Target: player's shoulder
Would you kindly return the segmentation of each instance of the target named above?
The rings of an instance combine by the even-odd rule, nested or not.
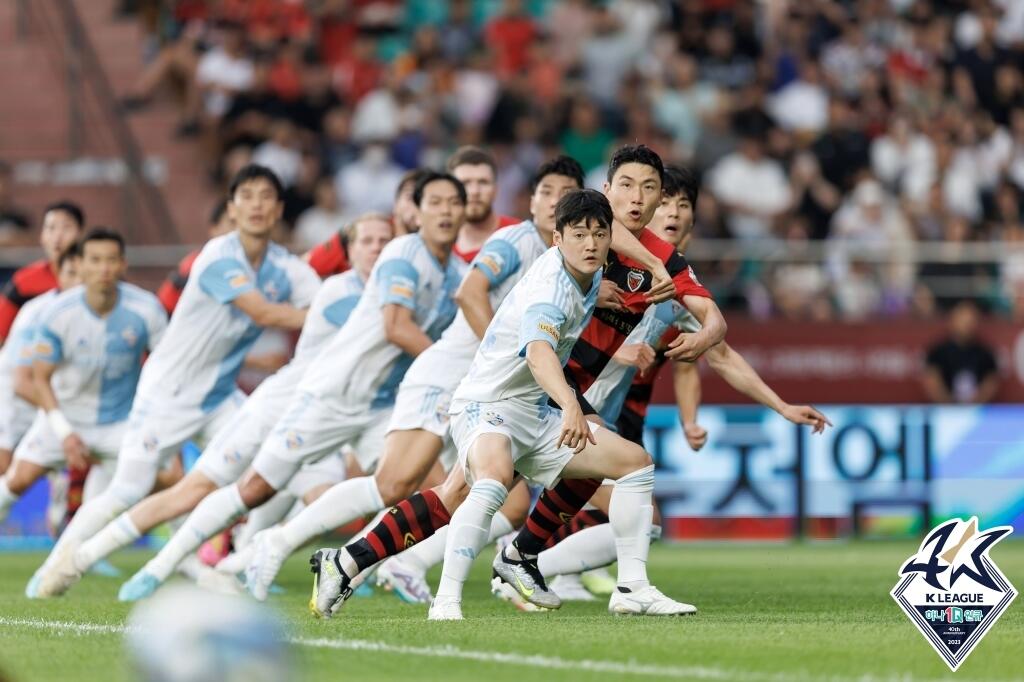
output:
[[[485,245],[497,242],[507,242],[514,245],[531,235],[536,229],[532,221],[526,220],[504,228],[499,229],[490,235],[486,241]]]
[[[158,297],[151,292],[143,288],[129,282],[121,281],[118,286],[119,292],[126,307],[138,310],[150,314],[154,314],[158,313],[164,317],[166,314]]]
[[[230,259],[239,260],[244,258],[244,251],[238,238],[237,232],[234,231],[212,238],[203,246],[193,262],[192,267],[200,269],[211,263],[224,259]]]
[[[426,252],[426,248],[422,238],[418,233],[413,233],[394,238],[382,250],[378,260],[391,259],[397,259],[413,260],[419,255]]]
[[[324,280],[320,290],[327,296],[344,295],[348,292],[358,293],[364,290],[365,286],[364,280],[356,270],[352,269],[342,273],[330,276]]]
[[[85,311],[84,285],[78,285],[59,293],[39,310],[37,314],[39,321],[49,323],[59,319],[79,314]]]

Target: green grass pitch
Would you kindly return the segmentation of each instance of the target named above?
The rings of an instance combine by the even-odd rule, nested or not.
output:
[[[427,623],[425,606],[406,605],[379,589],[373,597],[353,599],[339,618],[316,622],[305,610],[311,581],[305,550],[288,561],[278,581],[287,590],[269,601],[286,621],[294,641],[300,680],[558,680],[696,679],[734,681],[828,680],[858,682],[873,680],[1024,680],[1024,599],[1015,601],[955,675],[950,672],[888,595],[900,565],[916,548],[916,542],[859,542],[830,544],[741,545],[709,544],[658,545],[651,552],[650,571],[653,580],[669,595],[697,604],[701,611],[697,616],[673,619],[609,617],[604,602],[568,604],[559,611],[539,614],[520,613],[490,597],[487,587],[489,551],[478,562],[466,592],[463,623]],[[28,601],[21,593],[42,554],[0,554],[0,671],[14,681],[59,680],[133,680],[118,631],[130,609],[115,598],[121,580],[89,576],[62,600]],[[1024,588],[1024,543],[1008,541],[993,549],[993,558],[1017,589]],[[150,554],[135,551],[116,554],[113,562],[130,575]],[[60,626],[56,621],[108,627]]]

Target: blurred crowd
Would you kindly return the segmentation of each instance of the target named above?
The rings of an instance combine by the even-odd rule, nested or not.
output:
[[[499,158],[497,212],[526,216],[525,183],[538,163],[560,149],[579,160],[599,188],[609,152],[623,142],[643,141],[671,162],[689,165],[703,178],[695,239],[737,239],[734,246],[698,260],[703,279],[726,306],[797,319],[857,319],[877,315],[931,316],[967,296],[985,308],[1024,319],[1024,229],[1021,222],[1024,185],[1024,2],[1014,0],[551,0],[122,0],[122,11],[136,16],[148,33],[147,71],[124,102],[127,111],[143,108],[173,87],[181,106],[180,136],[199,136],[213,182],[221,182],[249,160],[273,167],[289,190],[286,220],[297,250],[320,242],[350,215],[389,208],[402,172],[415,166],[439,166],[457,144],[484,144]],[[998,246],[976,254],[971,242]],[[754,244],[763,257],[751,257],[744,249]]]

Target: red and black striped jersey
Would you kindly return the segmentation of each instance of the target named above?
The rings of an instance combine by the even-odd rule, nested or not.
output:
[[[192,266],[201,250],[197,250],[186,255],[158,288],[157,296],[169,316],[172,314],[181,296],[189,277]]]
[[[636,262],[610,251],[603,278],[611,280],[623,290],[626,312],[619,312],[601,308],[596,309],[590,322],[573,348],[566,372],[580,394],[584,393],[593,383],[632,330],[639,324],[650,304],[644,296],[651,289],[652,275]],[[697,280],[685,258],[677,252],[672,245],[662,240],[646,228],[636,235],[643,246],[662,261],[676,285],[677,298],[681,303],[684,296],[689,295],[711,298],[710,294]]]
[[[314,247],[307,253],[305,258],[307,262],[318,274],[322,278],[347,271],[351,266],[340,233],[336,233],[333,237]]]
[[[15,318],[23,305],[37,296],[58,287],[58,282],[56,274],[48,261],[43,259],[18,269],[0,291],[0,342],[6,339]]]

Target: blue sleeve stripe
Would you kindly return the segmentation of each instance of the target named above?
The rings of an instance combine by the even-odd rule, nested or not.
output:
[[[557,347],[562,334],[562,327],[566,319],[566,313],[558,307],[549,303],[537,303],[528,307],[523,316],[519,332],[519,356],[524,357],[529,344],[535,341],[542,341],[548,343],[557,353]]]

